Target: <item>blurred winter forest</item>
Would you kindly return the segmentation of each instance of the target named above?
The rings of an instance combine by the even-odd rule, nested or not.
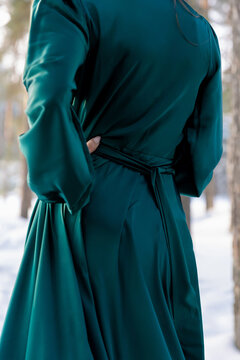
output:
[[[188,0],[187,2],[210,21],[218,35],[222,56],[223,102],[224,118],[224,152],[211,181],[200,198],[181,197],[183,202],[194,244],[199,273],[200,288],[203,308],[206,350],[206,360],[240,359],[240,0]],[[29,188],[26,181],[27,171],[26,163],[18,145],[18,136],[29,128],[24,110],[28,96],[22,82],[22,74],[26,52],[29,24],[31,0],[0,0],[0,332],[21,259],[29,219],[36,197]]]

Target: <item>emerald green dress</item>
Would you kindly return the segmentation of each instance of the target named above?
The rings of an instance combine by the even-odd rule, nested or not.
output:
[[[192,239],[187,225],[180,194],[199,197],[212,178],[213,171],[222,156],[222,100],[221,55],[216,33],[206,18],[193,16],[178,2],[174,10],[174,0],[115,0],[36,0],[32,3],[28,48],[23,76],[23,83],[28,93],[26,112],[30,129],[19,136],[20,148],[27,161],[29,186],[37,197],[29,222],[23,255],[3,327],[0,345],[0,360],[204,360],[204,341],[197,269]],[[94,153],[89,153],[86,141],[98,134],[102,137],[100,145]],[[196,15],[196,11],[185,3],[186,7]],[[180,29],[177,23],[175,9],[178,16]]]

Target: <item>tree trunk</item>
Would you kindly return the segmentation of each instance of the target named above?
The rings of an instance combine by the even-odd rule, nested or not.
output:
[[[232,160],[232,177],[231,175],[232,183],[231,193],[232,215],[233,250],[233,269],[234,291],[234,319],[235,341],[236,345],[240,350],[240,0],[231,0],[232,31],[233,39],[232,74],[233,96],[233,119],[231,131],[232,152],[231,156]]]
[[[212,179],[206,188],[204,192],[205,192],[206,200],[206,211],[213,208],[214,204],[215,188],[215,176],[213,173],[213,177]]]
[[[5,112],[4,131],[4,136],[5,144],[4,155],[7,160],[11,159],[11,153],[13,141],[14,134],[13,133],[12,125],[13,121],[12,104],[12,100],[8,98],[5,103]]]

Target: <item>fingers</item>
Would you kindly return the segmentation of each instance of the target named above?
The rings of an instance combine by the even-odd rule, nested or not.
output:
[[[101,138],[101,136],[97,136],[93,138],[88,141],[87,140],[87,145],[90,153],[94,152],[97,148],[100,142]]]

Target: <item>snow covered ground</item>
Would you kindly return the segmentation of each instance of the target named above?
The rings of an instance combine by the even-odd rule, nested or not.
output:
[[[240,350],[235,349],[234,340],[233,284],[232,273],[232,237],[229,230],[230,224],[230,203],[227,197],[216,197],[214,207],[207,214],[205,211],[205,205],[203,198],[197,199],[192,199],[191,207],[193,219],[192,234],[198,269],[203,317],[203,321],[205,336],[205,340],[206,360],[240,360]]]
[[[232,269],[232,239],[229,231],[230,215],[230,204],[228,198],[218,196],[215,200],[214,209],[205,214],[204,202],[204,198],[191,198],[192,220],[192,233],[198,269],[202,306],[205,337],[206,360],[240,360],[240,352],[234,347],[233,328],[233,292]],[[8,304],[22,256],[25,238],[28,224],[28,220],[20,219],[18,215],[20,206],[18,196],[14,195],[4,199],[0,196],[0,333],[2,327]],[[35,197],[31,205],[33,206],[35,202]]]

